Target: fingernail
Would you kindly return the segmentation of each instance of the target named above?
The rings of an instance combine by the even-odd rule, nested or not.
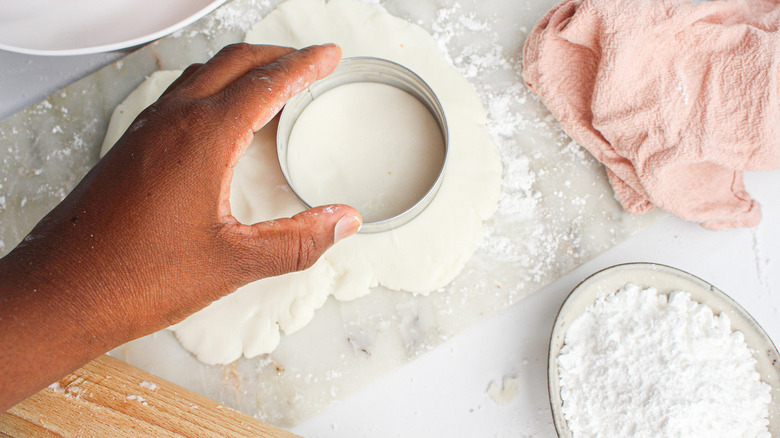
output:
[[[338,242],[357,233],[362,225],[362,221],[358,217],[348,214],[339,219],[339,220],[335,226],[334,231],[334,243]]]
[[[324,47],[340,47],[337,44],[333,43],[327,43],[322,45]]]

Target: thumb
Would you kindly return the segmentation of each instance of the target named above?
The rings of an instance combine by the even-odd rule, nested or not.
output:
[[[344,205],[330,205],[312,208],[289,218],[278,219],[254,224],[250,226],[240,227],[238,232],[243,236],[235,236],[242,247],[237,253],[242,255],[242,259],[237,261],[241,271],[252,277],[243,280],[249,282],[264,278],[307,269],[315,263],[323,253],[335,243],[345,238],[356,234],[362,224],[362,218],[355,208]]]

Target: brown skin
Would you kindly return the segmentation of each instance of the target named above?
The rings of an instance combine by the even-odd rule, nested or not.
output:
[[[356,233],[360,225],[360,216],[352,207],[315,208],[289,218],[249,225],[241,224],[230,214],[229,191],[233,169],[257,130],[266,124],[290,97],[331,72],[340,59],[341,50],[335,45],[315,46],[298,51],[288,48],[239,44],[226,47],[205,64],[190,66],[157,102],[145,110],[112,149],[59,205],[40,221],[27,238],[0,262],[0,413],[101,354],[125,342],[169,326],[251,281],[308,268],[337,240]]]

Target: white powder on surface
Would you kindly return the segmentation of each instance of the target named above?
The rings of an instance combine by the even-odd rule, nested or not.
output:
[[[126,398],[128,400],[133,400],[138,402],[144,406],[148,406],[148,404],[144,397],[143,397],[139,395],[127,395]]]
[[[504,171],[499,209],[487,224],[486,237],[476,251],[470,267],[477,273],[487,271],[496,274],[490,281],[477,283],[479,288],[501,288],[506,305],[515,303],[532,291],[554,279],[557,273],[567,271],[633,233],[631,225],[609,226],[622,212],[619,205],[603,198],[612,194],[600,164],[584,149],[564,133],[555,119],[527,88],[521,76],[523,43],[533,22],[511,23],[500,12],[499,1],[441,0],[441,6],[419,24],[430,30],[440,49],[453,67],[470,80],[487,111],[486,124],[501,155]],[[521,2],[516,7],[533,10],[533,3]],[[562,180],[570,180],[570,186],[561,187]],[[453,291],[462,286],[456,281]],[[469,283],[468,290],[473,291],[474,285]]]
[[[709,307],[691,300],[689,292],[676,291],[667,296],[651,288],[644,289],[628,283],[616,293],[600,298],[572,323],[566,334],[565,343],[558,358],[563,413],[574,437],[608,436],[721,437],[768,437],[768,405],[771,400],[770,387],[761,381],[755,369],[755,360],[747,346],[741,332],[732,332],[729,319],[725,313],[715,316]]]
[[[458,0],[436,10],[431,23],[420,23],[429,28],[441,51],[450,64],[470,81],[487,111],[487,126],[502,158],[504,172],[499,209],[489,224],[488,234],[477,251],[478,259],[500,261],[508,266],[524,268],[511,270],[522,278],[499,282],[518,285],[509,292],[508,303],[516,302],[529,283],[539,282],[547,270],[551,268],[550,258],[559,244],[562,234],[529,229],[542,212],[538,207],[541,195],[536,188],[537,175],[531,161],[522,144],[524,127],[528,125],[528,112],[521,107],[526,101],[527,92],[520,77],[520,61],[515,55],[517,50],[500,44],[501,36],[493,30],[498,17],[479,18],[474,12],[469,13],[470,4],[463,6]],[[527,230],[521,239],[495,233],[497,229]]]
[[[180,38],[182,37],[190,39],[198,37],[199,34],[205,34],[212,37],[226,32],[239,30],[242,33],[249,29],[252,25],[261,20],[266,13],[270,11],[276,2],[269,0],[250,0],[245,8],[221,7],[201,19],[202,25],[194,28],[189,27],[185,27],[171,34],[171,38]]]
[[[148,390],[153,391],[159,388],[156,384],[146,381],[140,381],[139,386],[143,388]]]

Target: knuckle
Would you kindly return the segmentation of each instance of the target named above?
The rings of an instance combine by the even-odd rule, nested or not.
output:
[[[210,124],[210,122],[213,116],[209,106],[198,100],[188,100],[179,107],[180,115],[177,119],[181,121],[188,130],[200,129]]]
[[[219,240],[223,241],[225,259],[230,267],[230,281],[234,286],[239,287],[249,282],[263,278],[277,276],[310,268],[319,258],[322,252],[322,246],[318,243],[316,236],[301,229],[293,218],[274,221],[279,223],[278,227],[264,229],[261,234],[240,232],[236,233],[230,226],[217,233],[223,237]]]
[[[309,268],[316,262],[319,257],[319,247],[315,238],[309,234],[305,234],[304,236],[300,236],[298,240],[299,242],[299,246],[297,251],[296,264],[296,270],[301,271]]]
[[[224,47],[219,51],[218,56],[249,56],[252,52],[254,46],[250,44],[243,42],[239,42],[230,44]]]
[[[298,52],[302,55],[309,55],[318,51],[319,50],[319,46],[308,46],[298,50]]]
[[[155,104],[155,109],[149,111],[154,111],[157,121],[161,123],[164,130],[175,134],[178,140],[174,142],[171,146],[181,145],[182,146],[197,144],[202,142],[201,138],[207,136],[213,128],[214,122],[214,115],[209,106],[200,101],[185,99],[171,97]],[[187,139],[192,140],[200,140],[194,143],[189,143]]]
[[[320,255],[320,246],[312,234],[304,231],[301,223],[295,219],[287,219],[292,226],[283,228],[287,231],[281,231],[275,240],[279,246],[277,246],[278,252],[273,251],[266,255],[270,256],[266,261],[273,266],[273,275],[278,275],[298,271],[302,271],[310,267],[316,262]]]
[[[277,84],[282,84],[288,81],[293,72],[293,66],[290,60],[286,58],[282,58],[264,66],[258,67],[258,72],[265,77],[271,82]]]
[[[190,65],[183,71],[182,76],[186,76],[190,75],[202,67],[204,65],[201,63],[194,63]]]
[[[284,57],[277,60],[272,63],[267,65],[270,70],[281,75],[287,75],[291,73],[293,69],[293,63],[289,57]]]
[[[272,97],[287,100],[292,92],[296,83],[296,75],[294,67],[290,61],[285,59],[281,59],[269,64],[255,68],[252,73],[253,77],[253,81],[261,81],[262,86]]]
[[[239,67],[244,65],[253,63],[257,55],[257,47],[247,43],[236,43],[226,46],[217,53],[213,58],[221,61],[218,62],[235,67]]]

